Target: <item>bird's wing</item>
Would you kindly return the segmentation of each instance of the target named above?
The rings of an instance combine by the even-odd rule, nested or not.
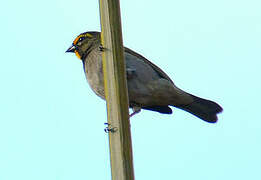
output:
[[[126,52],[135,56],[138,58],[143,60],[144,62],[145,63],[149,65],[156,71],[159,76],[163,78],[168,80],[169,81],[173,84],[174,84],[173,82],[167,74],[157,66],[151,62],[141,55],[128,48],[124,47],[125,48],[125,52]]]

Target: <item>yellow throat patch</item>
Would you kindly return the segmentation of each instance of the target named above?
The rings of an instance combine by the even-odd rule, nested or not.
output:
[[[81,59],[81,57],[78,51],[76,49],[74,52],[76,56],[80,59]]]

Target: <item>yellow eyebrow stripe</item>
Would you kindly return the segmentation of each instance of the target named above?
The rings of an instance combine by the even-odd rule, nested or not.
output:
[[[93,36],[91,34],[87,33],[83,34],[81,34],[78,36],[76,38],[73,42],[74,45],[76,45],[78,41],[81,37],[87,37],[92,38]]]
[[[87,33],[84,35],[91,38],[92,37],[94,36],[88,33]]]

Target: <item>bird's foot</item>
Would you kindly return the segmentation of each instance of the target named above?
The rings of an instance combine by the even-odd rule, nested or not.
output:
[[[136,114],[140,112],[141,111],[141,107],[135,106],[133,108],[132,106],[132,111],[134,111],[130,114],[130,118],[131,117]]]
[[[117,128],[115,127],[111,127],[111,124],[107,123],[105,123],[103,124],[108,126],[106,127],[105,127],[104,131],[107,133],[112,132],[113,133],[117,131]]]

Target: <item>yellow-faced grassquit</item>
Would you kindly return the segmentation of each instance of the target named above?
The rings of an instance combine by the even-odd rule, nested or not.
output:
[[[168,76],[158,67],[141,55],[125,47],[124,52],[126,67],[127,80],[129,100],[129,104],[133,111],[132,115],[138,112],[142,109],[154,111],[165,114],[172,114],[172,109],[168,106],[172,106],[186,111],[194,115],[207,122],[214,123],[217,121],[217,113],[222,112],[222,107],[215,102],[197,97],[186,92],[178,88]],[[66,52],[74,52],[78,58],[82,60],[85,74],[88,82],[95,93],[97,95],[103,99],[105,99],[104,90],[104,80],[102,62],[101,35],[100,37],[100,32],[91,31],[93,32],[86,32],[79,35],[73,42],[71,47]]]

